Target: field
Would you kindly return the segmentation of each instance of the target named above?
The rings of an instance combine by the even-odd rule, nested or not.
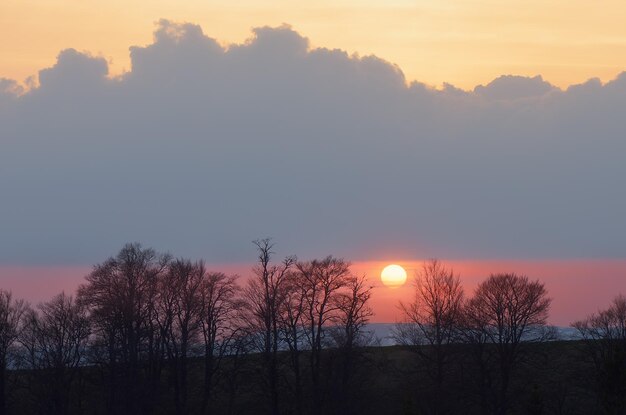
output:
[[[498,413],[492,404],[500,382],[497,366],[481,367],[473,357],[474,349],[469,345],[454,345],[449,348],[439,388],[428,357],[432,355],[428,347],[414,348],[396,346],[386,347],[371,347],[356,349],[351,358],[354,369],[347,380],[344,376],[345,357],[339,349],[327,349],[323,353],[321,388],[314,403],[307,370],[303,370],[301,405],[299,410],[294,389],[294,380],[287,353],[281,353],[279,400],[281,413],[368,414],[471,414]],[[623,383],[623,366],[619,382],[602,390],[592,361],[588,360],[587,345],[580,341],[556,341],[525,345],[520,362],[512,376],[508,396],[510,404],[505,414],[587,414],[622,413],[623,389],[615,388]],[[9,413],[24,414],[48,413],[87,414],[126,413],[129,398],[140,403],[141,414],[167,414],[181,412],[174,399],[175,386],[166,361],[156,383],[150,381],[149,368],[142,367],[131,397],[118,387],[105,382],[109,377],[106,369],[82,366],[68,383],[56,381],[60,373],[34,371],[12,371],[8,375]],[[262,354],[243,354],[236,356],[227,356],[220,363],[219,373],[211,389],[211,401],[204,401],[203,359],[190,357],[187,362],[189,372],[188,403],[182,411],[191,414],[267,414]],[[300,355],[302,367],[306,367],[308,354],[304,352]],[[122,378],[118,385],[126,384]],[[486,349],[496,349],[493,344]]]

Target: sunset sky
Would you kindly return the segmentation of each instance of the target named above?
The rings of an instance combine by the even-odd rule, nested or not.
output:
[[[406,266],[411,277],[425,258],[440,258],[458,271],[468,291],[491,272],[519,272],[545,281],[554,300],[552,323],[566,325],[606,305],[615,294],[626,291],[626,72],[626,4],[622,1],[354,1],[154,1],[3,0],[0,4],[0,248],[0,285],[36,303],[63,289],[71,291],[93,264],[101,262],[131,241],[192,258],[204,258],[211,266],[245,275],[254,259],[253,238],[273,237],[280,255],[297,254],[302,260],[331,254],[353,260],[355,272],[367,274],[375,282],[383,265],[394,262]],[[377,287],[374,300],[377,321],[396,321],[398,301],[409,297],[409,286],[396,289]]]
[[[200,24],[207,35],[215,38],[224,44],[240,43],[251,36],[252,27],[288,25],[310,38],[313,46],[336,48],[363,55],[374,54],[400,66],[409,80],[418,80],[429,85],[440,86],[445,82],[468,90],[503,74],[541,75],[553,84],[563,88],[595,76],[605,81],[612,79],[626,67],[626,6],[622,0],[591,2],[584,0],[527,1],[467,0],[305,0],[301,1],[281,0],[177,0],[108,0],[3,0],[0,4],[0,51],[2,76],[21,80],[54,63],[58,51],[69,47],[85,50],[111,61],[111,73],[117,74],[130,69],[128,46],[150,44],[153,24],[162,18]]]

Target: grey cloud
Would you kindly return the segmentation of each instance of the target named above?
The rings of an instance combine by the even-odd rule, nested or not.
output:
[[[5,110],[8,106],[11,103],[21,94],[23,93],[24,88],[15,81],[10,79],[0,78],[0,111]]]
[[[467,92],[449,85],[438,91],[418,82],[408,83],[399,68],[377,57],[352,56],[343,51],[309,47],[308,40],[287,26],[256,29],[247,43],[225,47],[205,36],[197,25],[160,21],[152,45],[131,47],[132,71],[110,79],[106,60],[70,49],[60,53],[56,66],[40,71],[40,87],[22,92],[13,81],[0,81],[0,195],[0,263],[93,263],[115,252],[125,242],[138,240],[149,246],[214,261],[238,261],[252,259],[251,239],[272,235],[283,251],[311,257],[331,253],[355,259],[391,256],[462,258],[528,258],[625,257],[626,227],[626,193],[622,192],[626,149],[626,74],[604,85],[595,80],[560,91],[539,77],[529,78],[505,76]]]
[[[10,95],[16,96],[22,93],[23,89],[16,81],[9,79],[4,78],[0,78],[0,94],[7,97]]]
[[[474,90],[475,94],[494,100],[512,100],[524,98],[540,97],[556,89],[551,84],[547,82],[539,75],[531,78],[522,76],[504,75],[492,81],[487,86],[479,85]]]
[[[81,88],[92,88],[103,81],[108,73],[108,66],[106,61],[102,58],[93,57],[87,54],[81,53],[73,49],[66,49],[59,54],[55,66],[51,68],[40,70],[39,77],[40,88],[44,90],[49,89],[65,89],[66,92],[72,92]]]

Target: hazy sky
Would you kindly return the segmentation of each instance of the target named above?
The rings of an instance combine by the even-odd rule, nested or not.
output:
[[[132,70],[121,77],[109,78],[107,60],[70,49],[63,50],[54,64],[38,73],[40,86],[26,93],[11,80],[0,81],[0,230],[0,264],[89,264],[101,261],[129,241],[140,241],[157,249],[216,262],[250,261],[251,239],[272,236],[283,251],[309,257],[333,254],[356,260],[407,258],[545,259],[626,258],[626,194],[624,190],[626,138],[626,73],[605,84],[596,79],[562,90],[538,77],[502,76],[468,93],[449,85],[438,91],[420,83],[409,83],[400,68],[373,56],[360,58],[335,49],[315,48],[303,35],[287,27],[257,29],[250,41],[225,48],[193,24],[159,23],[151,44],[131,48]]]
[[[251,36],[251,27],[276,26],[287,23],[311,39],[312,45],[346,50],[350,53],[374,54],[399,65],[408,79],[439,86],[446,82],[468,89],[504,74],[531,76],[540,74],[554,85],[565,87],[596,76],[605,81],[612,79],[626,67],[626,3],[622,0],[605,0],[598,2],[583,0],[321,0],[106,0],[1,0],[0,5],[0,75],[21,80],[54,63],[58,51],[70,47],[91,52],[111,61],[111,74],[130,69],[128,46],[149,44],[154,23],[163,18],[181,22],[199,23],[208,35],[224,43],[241,42]]]

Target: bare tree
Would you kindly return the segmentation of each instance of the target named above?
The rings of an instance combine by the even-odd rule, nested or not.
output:
[[[600,393],[599,399],[607,414],[623,414],[626,410],[626,297],[618,294],[607,309],[599,311],[583,320],[574,323],[573,327],[577,329],[584,341],[586,356],[590,357],[596,369],[596,377]]]
[[[283,300],[283,287],[287,275],[295,263],[295,257],[287,257],[280,264],[276,265],[271,262],[273,245],[270,239],[262,239],[253,242],[257,248],[258,258],[257,264],[253,270],[255,274],[243,291],[245,304],[243,311],[246,315],[242,318],[247,322],[251,335],[259,338],[257,349],[262,353],[265,375],[263,379],[269,399],[269,413],[273,415],[279,415],[279,362],[278,355],[281,337],[280,316],[280,306]]]
[[[345,414],[351,413],[356,410],[353,400],[354,394],[355,365],[359,367],[357,351],[360,346],[365,346],[371,338],[371,334],[365,331],[365,327],[374,313],[369,303],[372,293],[372,289],[365,276],[351,276],[346,279],[346,285],[344,290],[335,298],[337,310],[337,325],[334,329],[334,337],[335,343],[340,353],[341,361],[341,377],[338,400],[342,403],[341,412]]]
[[[538,281],[530,281],[527,277],[514,274],[493,274],[478,286],[473,297],[466,303],[464,323],[468,340],[480,344],[481,353],[476,355],[480,360],[479,364],[485,366],[492,356],[488,351],[495,350],[495,364],[497,368],[498,380],[496,389],[492,399],[492,410],[499,415],[504,415],[510,407],[509,392],[511,378],[520,361],[523,343],[546,340],[546,324],[551,300],[548,296],[544,284]]]
[[[372,294],[372,287],[365,276],[351,276],[346,279],[345,291],[339,293],[336,299],[337,317],[337,321],[342,334],[336,338],[337,346],[349,350],[355,347],[363,345],[365,334],[363,330],[369,321],[374,314],[369,302]]]
[[[312,384],[312,413],[318,413],[322,411],[323,399],[320,379],[322,352],[328,326],[337,322],[338,302],[336,298],[342,289],[346,287],[350,270],[350,263],[341,259],[329,256],[323,259],[297,263],[297,269],[301,276],[302,285],[306,288],[304,323],[305,327],[303,331],[310,348],[310,357],[309,362]]]
[[[414,281],[415,292],[413,302],[406,304],[400,302],[400,308],[404,315],[404,321],[396,325],[394,329],[394,337],[399,344],[414,346],[412,350],[416,351],[427,369],[435,388],[435,396],[431,401],[433,405],[433,413],[439,413],[444,402],[441,398],[445,370],[451,355],[450,345],[457,338],[459,326],[461,322],[463,300],[464,296],[459,277],[437,260],[433,259],[423,265],[422,271],[416,274]]]
[[[228,358],[222,362],[222,367],[219,372],[219,376],[223,387],[225,403],[222,407],[227,415],[233,415],[242,413],[240,406],[245,403],[245,399],[241,399],[242,393],[246,388],[245,380],[250,377],[250,372],[251,366],[256,370],[257,361],[250,358],[249,353],[255,350],[254,342],[251,337],[243,330],[236,330],[228,339],[228,343],[221,343],[227,345],[222,349],[226,350]]]
[[[6,394],[6,373],[11,349],[18,337],[20,330],[22,321],[22,317],[26,309],[25,303],[21,300],[14,300],[11,293],[0,289],[0,415],[4,415],[7,411]]]
[[[202,288],[206,271],[203,262],[192,263],[190,260],[178,259],[170,263],[167,270],[160,279],[157,293],[158,297],[156,318],[159,322],[173,380],[175,405],[177,414],[186,414],[188,410],[188,357],[191,344],[198,339],[203,313]]]
[[[294,375],[293,390],[295,401],[296,413],[300,415],[303,413],[303,385],[301,361],[301,357],[303,338],[303,322],[305,307],[304,307],[307,295],[307,286],[303,283],[302,274],[295,272],[289,272],[286,276],[283,288],[282,300],[280,310],[280,315],[283,339],[289,350],[289,362]]]
[[[143,385],[140,378],[140,359],[143,354],[147,357],[149,368],[153,367],[152,362],[160,357],[159,351],[161,340],[157,338],[158,333],[155,317],[156,310],[155,305],[157,282],[169,263],[169,256],[157,254],[153,249],[145,249],[138,243],[125,245],[117,255],[94,267],[93,271],[86,277],[86,283],[79,287],[78,296],[79,302],[88,308],[96,337],[94,347],[104,346],[107,357],[105,364],[109,380],[107,405],[109,412],[120,412],[116,407],[116,391],[120,390],[123,394],[124,412],[136,412],[139,405],[155,405],[155,396],[147,396],[143,399],[136,399],[144,393],[139,387]],[[152,395],[156,393],[153,380],[151,390]],[[159,374],[155,371],[151,371],[153,377]]]
[[[211,400],[213,387],[224,356],[233,352],[238,353],[242,351],[241,347],[232,348],[239,339],[242,324],[237,320],[242,301],[238,298],[239,289],[236,276],[228,276],[222,273],[205,273],[199,292],[201,309],[200,316],[200,324],[204,348],[204,392],[202,402],[203,412],[208,412]]]
[[[23,355],[25,367],[31,370],[32,378],[30,382],[31,388],[36,388],[41,411],[50,414],[65,414],[70,412],[70,400],[75,378],[80,364],[84,362],[85,353],[90,332],[90,326],[84,309],[74,301],[72,297],[61,293],[48,302],[40,304],[37,310],[29,309],[25,315],[25,326],[20,335],[20,342],[24,351]]]

